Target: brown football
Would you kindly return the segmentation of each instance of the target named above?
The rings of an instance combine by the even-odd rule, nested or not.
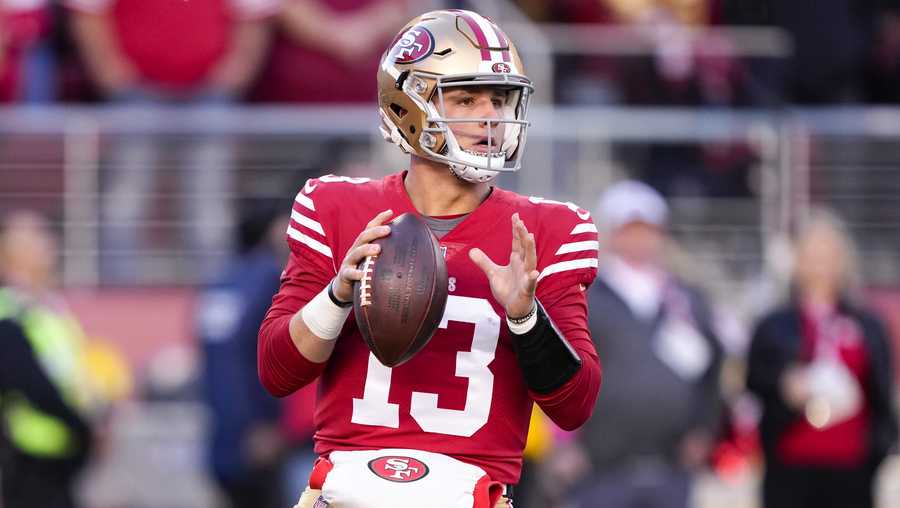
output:
[[[384,366],[395,367],[410,359],[428,343],[439,325],[446,305],[448,285],[446,264],[437,240],[428,227],[418,216],[406,213],[399,216],[390,223],[391,231],[389,235],[374,242],[381,246],[380,254],[366,258],[359,266],[363,273],[363,279],[354,284],[353,306],[358,328],[373,353]]]

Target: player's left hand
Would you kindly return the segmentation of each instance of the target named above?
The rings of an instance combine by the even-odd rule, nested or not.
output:
[[[473,248],[469,251],[469,257],[485,274],[488,278],[493,296],[504,308],[508,317],[513,318],[523,317],[529,313],[535,304],[534,298],[536,285],[539,273],[536,269],[536,251],[534,235],[530,233],[516,212],[511,218],[512,226],[512,246],[508,265],[501,266],[494,263],[481,249]]]

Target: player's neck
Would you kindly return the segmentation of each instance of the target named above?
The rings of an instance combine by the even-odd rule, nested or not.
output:
[[[462,181],[452,174],[446,165],[440,164],[413,156],[411,163],[411,170],[407,173],[404,183],[406,191],[418,212],[428,216],[442,216],[463,214],[473,212],[489,194],[491,189],[489,183],[482,183],[476,184]]]

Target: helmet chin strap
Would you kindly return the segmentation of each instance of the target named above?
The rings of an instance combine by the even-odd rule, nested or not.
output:
[[[498,171],[487,170],[456,163],[449,163],[448,165],[452,173],[458,178],[464,181],[474,183],[483,183],[494,179],[497,175]]]

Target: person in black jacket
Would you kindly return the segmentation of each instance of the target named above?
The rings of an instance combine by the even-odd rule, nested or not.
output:
[[[604,360],[604,388],[599,397],[594,415],[579,432],[574,444],[584,453],[588,470],[573,489],[571,504],[580,508],[685,508],[689,505],[694,473],[706,464],[718,426],[722,407],[718,381],[724,353],[713,324],[713,312],[704,294],[681,281],[666,266],[664,252],[669,239],[667,229],[668,207],[661,195],[644,183],[623,180],[608,188],[601,198],[597,218],[607,229],[608,249],[601,258],[597,281],[588,289],[591,331],[600,355]],[[558,453],[569,453],[567,469],[579,462],[578,456],[563,447]]]
[[[286,504],[281,500],[280,467],[287,445],[279,426],[282,410],[280,401],[266,393],[259,383],[256,368],[256,339],[257,331],[273,296],[277,292],[282,267],[287,256],[283,235],[289,218],[277,207],[252,202],[243,213],[239,229],[241,252],[230,261],[228,267],[202,292],[198,308],[197,331],[203,347],[204,361],[204,395],[212,417],[208,456],[209,469],[233,508],[267,508]]]
[[[796,245],[793,297],[787,304],[764,317],[756,327],[749,351],[747,387],[761,399],[763,411],[760,429],[766,468],[763,484],[763,503],[765,508],[871,508],[873,504],[873,481],[878,467],[897,438],[897,424],[893,401],[893,372],[889,339],[880,319],[850,298],[854,268],[853,245],[836,218],[822,214],[811,219]]]

